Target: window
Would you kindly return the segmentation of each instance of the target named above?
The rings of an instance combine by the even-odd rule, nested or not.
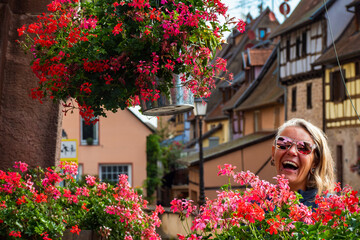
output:
[[[296,111],[296,87],[294,87],[291,91],[291,111],[294,112]]]
[[[296,40],[296,57],[299,58],[300,58],[300,42],[301,44],[299,36]]]
[[[184,122],[184,115],[185,114],[181,113],[176,115],[176,120],[178,121],[175,121],[179,124]]]
[[[295,86],[292,90],[292,97],[291,110],[292,112],[296,111],[296,88]]]
[[[86,125],[84,119],[81,119],[81,145],[97,145],[99,144],[98,139],[98,123],[100,122],[96,122],[95,124]]]
[[[215,147],[215,146],[219,145],[219,137],[209,137],[209,148]]]
[[[101,164],[100,167],[99,176],[101,181],[116,182],[118,182],[118,176],[121,174],[126,174],[128,177],[128,181],[131,186],[132,181],[131,180],[131,165],[121,164]]]
[[[358,76],[360,75],[360,62],[356,62],[355,65],[355,75]]]
[[[259,28],[259,39],[261,40],[265,39],[267,31],[267,28]]]
[[[312,83],[308,83],[307,86],[307,109],[311,109],[312,107]]]
[[[254,132],[257,132],[261,130],[261,112],[259,111],[254,111]]]
[[[290,61],[290,42],[289,38],[286,42],[286,60],[289,61]]]
[[[345,87],[343,82],[342,79],[342,75],[345,79],[345,70],[340,70],[343,72],[341,73],[339,69],[339,71],[335,71],[330,74],[330,101],[336,102],[340,102],[344,100],[345,100],[346,95],[345,91]]]
[[[274,110],[274,118],[275,116],[274,123],[274,129],[277,129],[280,125],[280,107],[278,106],[276,106]]]
[[[305,32],[307,31],[303,32],[302,37],[302,54],[304,57],[307,53],[307,32]]]
[[[342,188],[343,186],[343,150],[342,145],[337,145],[336,150],[336,162],[337,178],[337,182],[340,182]]]
[[[234,134],[241,134],[243,129],[242,130],[243,125],[242,127],[243,120],[242,111],[238,111],[233,113],[233,125],[232,129]]]

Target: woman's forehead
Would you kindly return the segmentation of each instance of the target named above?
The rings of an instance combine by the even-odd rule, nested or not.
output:
[[[302,141],[301,140],[310,142],[314,143],[314,142],[309,132],[307,132],[304,128],[296,126],[291,126],[287,127],[282,131],[278,134],[281,136],[285,136],[289,137],[294,140],[298,141]]]

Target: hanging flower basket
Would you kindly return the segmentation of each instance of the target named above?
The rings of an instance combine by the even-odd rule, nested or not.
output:
[[[81,2],[77,0],[55,0],[48,5],[49,12],[38,17],[37,21],[18,29],[19,35],[25,37],[19,42],[21,46],[32,54],[31,68],[39,80],[37,87],[31,90],[31,96],[41,101],[45,98],[65,101],[70,97],[76,100],[77,106],[64,104],[66,111],[78,107],[81,115],[88,122],[96,116],[106,116],[105,111],[114,111],[138,104],[142,101],[157,101],[161,95],[168,96],[173,85],[172,80],[174,74],[181,76],[180,83],[198,97],[206,97],[210,95],[210,91],[215,85],[215,75],[220,71],[226,71],[226,61],[222,59],[213,60],[215,52],[221,45],[223,33],[229,30],[229,26],[237,22],[227,16],[227,7],[219,0],[97,0]],[[240,20],[236,23],[240,32],[244,31],[245,23]],[[220,17],[225,18],[225,24],[220,23]]]
[[[194,107],[194,98],[193,94],[186,86],[182,85],[180,78],[177,76],[173,76],[173,86],[171,89],[170,87],[169,96],[164,93],[160,93],[158,99],[151,101],[147,101],[140,98],[140,104],[142,111],[143,115],[154,116],[158,116],[171,115],[191,111]]]

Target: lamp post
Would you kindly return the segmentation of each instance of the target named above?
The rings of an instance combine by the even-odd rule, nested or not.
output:
[[[202,118],[206,115],[207,103],[205,100],[199,98],[195,98],[194,101],[194,114],[198,120],[199,122],[199,136],[198,140],[199,148],[199,195],[199,205],[203,205],[205,203],[204,184],[204,178],[203,161],[203,157],[202,136]]]

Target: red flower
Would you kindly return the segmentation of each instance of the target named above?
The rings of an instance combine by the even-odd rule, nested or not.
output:
[[[69,231],[74,234],[78,234],[78,236],[81,231],[81,229],[78,229],[80,228],[76,225],[71,227],[73,228]]]
[[[20,231],[14,232],[16,231],[11,231],[9,234],[9,236],[18,237],[20,238],[21,236],[21,232]]]
[[[120,27],[124,24],[122,23],[118,23],[114,28],[112,32],[115,36],[116,35],[123,31],[124,30]]]

